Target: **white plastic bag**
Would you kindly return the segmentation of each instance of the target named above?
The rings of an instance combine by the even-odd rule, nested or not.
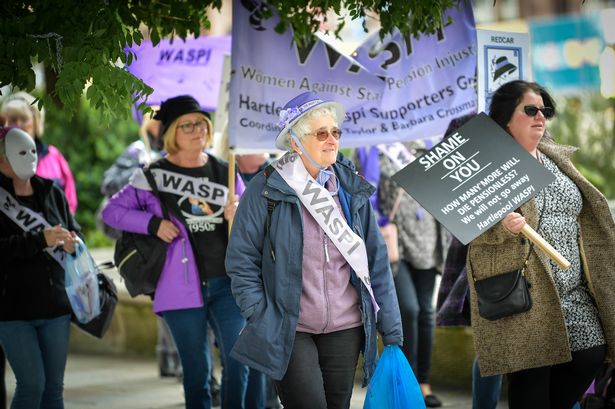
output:
[[[97,276],[98,270],[85,244],[79,239],[75,244],[75,254],[67,254],[65,268],[65,287],[68,298],[74,314],[77,320],[81,323],[86,323],[97,317],[100,313],[100,309],[99,288]]]

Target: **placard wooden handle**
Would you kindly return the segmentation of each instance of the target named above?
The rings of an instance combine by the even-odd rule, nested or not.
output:
[[[558,266],[564,270],[567,270],[570,266],[570,262],[567,260],[555,249],[546,241],[532,228],[526,223],[524,227],[522,228],[521,233],[530,240],[538,247],[550,257]]]

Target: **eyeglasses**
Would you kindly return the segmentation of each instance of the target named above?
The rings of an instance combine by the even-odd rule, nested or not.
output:
[[[329,134],[333,136],[334,139],[338,140],[341,138],[342,134],[342,130],[338,128],[333,128],[329,130],[324,129],[320,129],[316,131],[306,134],[309,135],[315,135],[318,140],[318,141],[323,142],[327,140],[329,136]]]
[[[537,115],[538,111],[540,111],[545,118],[548,119],[552,118],[554,115],[554,109],[551,107],[547,107],[539,108],[534,105],[525,105],[523,108],[525,114],[531,117],[533,117]]]
[[[188,122],[177,126],[181,128],[184,133],[189,134],[193,133],[195,129],[196,128],[201,131],[208,131],[208,125],[206,121],[199,121],[195,122]]]

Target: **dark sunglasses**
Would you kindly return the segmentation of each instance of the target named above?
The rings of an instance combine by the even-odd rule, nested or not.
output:
[[[552,118],[554,115],[554,109],[551,107],[547,107],[539,108],[534,105],[526,105],[523,109],[525,114],[531,117],[533,117],[537,115],[538,111],[540,111],[545,118],[548,119]]]
[[[322,142],[327,140],[330,133],[332,135],[334,139],[338,140],[341,138],[342,134],[342,130],[338,128],[332,128],[331,130],[321,129],[311,133],[309,134],[314,134],[318,140]]]

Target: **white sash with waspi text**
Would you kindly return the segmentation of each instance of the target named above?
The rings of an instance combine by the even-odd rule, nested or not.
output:
[[[192,197],[200,199],[209,203],[224,207],[228,199],[228,187],[221,184],[210,181],[204,178],[197,178],[182,174],[161,169],[152,169],[156,184],[160,192],[165,192],[177,195],[183,197]],[[133,175],[130,182],[135,187],[145,190],[151,190],[142,169],[138,169]]]
[[[0,186],[0,210],[9,218],[25,231],[39,231],[45,228],[52,227],[41,215],[22,205],[7,191]],[[59,264],[64,268],[65,264],[65,251],[60,247],[46,247],[44,250]]]
[[[370,295],[376,318],[379,307],[375,299],[371,286],[365,242],[348,226],[345,218],[340,211],[335,201],[328,190],[318,184],[305,168],[297,153],[287,153],[273,164],[290,187],[295,191],[301,202],[314,218],[346,260],[366,287]]]
[[[416,158],[402,143],[398,142],[397,143],[387,144],[380,144],[376,147],[389,158],[394,165],[397,170],[400,170],[410,163],[416,159]]]

